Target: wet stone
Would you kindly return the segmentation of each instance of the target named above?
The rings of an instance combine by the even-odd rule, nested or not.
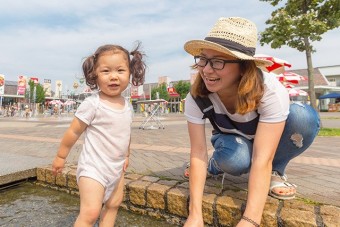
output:
[[[136,205],[146,206],[146,201],[145,197],[146,193],[146,188],[151,184],[150,182],[142,181],[135,181],[131,183],[130,183],[128,187],[129,187],[129,196],[130,202]]]
[[[294,227],[298,227],[302,226],[311,227],[317,226],[316,223],[316,217],[314,213],[313,212],[295,209],[289,208],[285,208],[284,206],[281,211],[280,216],[284,225],[285,226]]]
[[[216,205],[217,216],[219,220],[219,224],[227,226],[236,226],[239,221],[241,217],[241,206],[242,208],[243,201],[238,199],[232,198],[228,196],[222,196],[217,198]]]
[[[327,205],[325,205],[320,207],[320,214],[323,220],[324,225],[327,227],[336,227],[340,226],[340,208],[338,207]]]
[[[288,200],[284,201],[284,207],[286,208],[290,208],[299,210],[308,211],[313,213],[314,211],[314,206],[310,205],[308,205],[304,202],[300,200],[292,199],[294,200]]]
[[[175,214],[180,216],[182,217],[186,217],[188,216],[187,201],[188,201],[189,193],[187,189],[181,188],[173,188],[168,191],[167,196],[168,209],[169,213]]]
[[[213,224],[214,216],[213,218],[214,203],[216,197],[218,197],[214,194],[206,194],[206,192],[203,196],[202,203],[202,209],[204,222],[209,224]]]
[[[163,185],[156,183],[154,183],[148,187],[147,196],[147,206],[152,208],[159,209],[165,209],[165,195],[166,191],[170,189],[170,186]]]
[[[45,168],[43,167],[41,168],[37,168],[36,172],[37,176],[37,180],[40,181],[44,181],[45,183],[46,179],[45,172]]]
[[[72,169],[68,172],[67,177],[67,186],[72,189],[78,190],[78,188],[76,176],[76,170]]]
[[[52,168],[51,167],[47,167],[49,168],[46,168],[46,182],[50,184],[55,184],[56,178],[53,174],[52,172]]]

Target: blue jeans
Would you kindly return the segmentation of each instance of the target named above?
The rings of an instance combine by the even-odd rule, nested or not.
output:
[[[320,119],[318,113],[309,105],[297,103],[290,104],[290,112],[286,121],[285,127],[273,160],[273,171],[277,171],[280,175],[284,175],[285,169],[290,160],[304,152],[312,143],[319,131],[320,127]],[[253,140],[249,140],[239,135],[233,134],[214,134],[211,139],[212,145],[214,146],[215,150],[209,161],[208,168],[208,172],[214,175],[223,173],[227,173],[235,176],[248,173],[250,170],[253,146]]]

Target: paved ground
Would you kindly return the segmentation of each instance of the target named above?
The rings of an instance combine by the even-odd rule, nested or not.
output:
[[[20,118],[0,118],[0,177],[18,171],[46,165],[51,163],[56,152],[61,138],[73,117],[64,116],[59,118],[52,117],[24,119]],[[182,114],[169,114],[160,118],[166,129],[139,129],[144,118],[140,116],[135,116],[132,133],[132,147],[130,166],[127,171],[149,175],[153,175],[180,180],[184,180],[182,176],[185,164],[189,159],[189,142],[185,119]],[[298,185],[298,196],[318,202],[340,206],[340,192],[339,188],[340,182],[340,137],[318,137],[309,149],[290,163],[287,169],[287,174],[291,182]],[[340,112],[336,113],[321,113],[322,127],[340,128]],[[228,177],[224,184],[242,188],[247,188],[247,175],[239,177]],[[82,144],[82,138],[73,148],[68,158],[68,162],[76,163]],[[221,179],[209,179],[207,183],[217,185],[221,184]],[[207,126],[207,138],[210,134],[211,125]],[[212,150],[210,145],[208,154],[212,154]]]

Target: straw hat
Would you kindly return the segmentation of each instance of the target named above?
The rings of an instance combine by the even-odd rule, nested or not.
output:
[[[218,51],[225,54],[230,55],[242,60],[250,60],[255,61],[257,66],[268,66],[272,65],[272,62],[267,60],[254,58],[256,48],[257,40],[257,30],[256,25],[252,22],[246,19],[238,17],[231,17],[227,18],[221,17],[216,23],[207,36],[204,40],[192,40],[185,43],[184,47],[185,51],[194,56],[200,55],[203,48],[204,49],[210,49]]]

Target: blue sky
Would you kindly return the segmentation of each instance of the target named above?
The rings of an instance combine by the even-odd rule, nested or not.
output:
[[[47,1],[41,0],[13,0],[0,4],[0,74],[4,74],[7,80],[17,80],[18,75],[24,75],[28,77],[38,77],[41,84],[45,78],[52,80],[52,90],[55,90],[55,80],[63,80],[63,92],[73,89],[72,84],[82,75],[81,66],[83,58],[93,53],[100,45],[112,43],[121,45],[129,50],[133,48],[136,40],[140,40],[144,51],[147,55],[146,62],[148,66],[146,78],[146,82],[157,82],[159,76],[168,76],[173,81],[190,78],[190,66],[194,59],[183,50],[183,46],[186,41],[193,39],[203,39],[219,17],[239,16],[252,20],[257,26],[259,33],[266,28],[265,22],[269,17],[274,8],[268,3],[255,0],[232,1],[214,0],[205,1],[183,0],[157,0],[118,0],[84,0],[80,1],[54,0]],[[340,64],[338,55],[340,50],[340,28],[324,34],[322,41],[313,44],[317,50],[313,55],[313,67],[336,65]],[[291,48],[272,49],[268,46],[262,46],[258,45],[256,53],[270,55],[286,60],[293,65],[291,69],[306,68],[306,59],[305,54]]]

